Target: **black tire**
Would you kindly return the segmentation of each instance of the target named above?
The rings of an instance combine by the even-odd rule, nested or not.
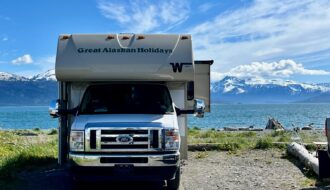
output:
[[[180,185],[180,179],[181,173],[180,168],[179,166],[175,174],[175,178],[170,180],[167,180],[167,190],[178,190]]]
[[[70,167],[71,181],[72,190],[79,190],[86,189],[85,186],[86,185],[84,180],[82,180],[80,173],[77,171],[76,171],[74,167]]]
[[[77,190],[82,189],[83,185],[82,185],[80,180],[76,176],[72,176],[71,180],[71,184],[72,188],[70,189],[75,190]]]

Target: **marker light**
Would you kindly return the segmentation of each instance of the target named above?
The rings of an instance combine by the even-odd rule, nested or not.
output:
[[[66,35],[65,35],[61,37],[61,40],[65,40],[69,39],[70,36]]]
[[[106,39],[109,40],[114,39],[114,36],[108,35]]]

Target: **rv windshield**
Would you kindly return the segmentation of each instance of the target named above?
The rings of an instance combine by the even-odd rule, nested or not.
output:
[[[161,85],[149,84],[112,84],[110,85],[94,85],[87,88],[80,106],[79,114],[163,114],[168,113],[173,111],[172,101],[168,90],[166,86]]]

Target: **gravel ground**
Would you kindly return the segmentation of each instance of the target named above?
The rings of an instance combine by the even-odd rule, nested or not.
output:
[[[292,162],[287,159],[283,158],[284,153],[278,150],[248,150],[250,151],[239,152],[235,154],[230,154],[227,152],[202,152],[189,152],[189,160],[184,162],[180,190],[202,190],[225,189],[263,189],[304,189],[306,190],[327,189],[327,187],[315,187],[312,180],[308,179],[302,172],[299,165]],[[19,180],[15,180],[13,185],[10,189],[58,189],[65,190],[74,188],[70,174],[64,169],[52,169],[52,170],[33,172],[24,172],[20,175]],[[102,184],[98,183],[91,183],[85,184],[76,189],[85,189],[138,190],[148,190],[164,189],[162,184],[158,183],[154,184],[144,182],[138,183],[108,183],[106,182]],[[207,157],[197,159],[197,157],[202,155]]]
[[[299,168],[299,164],[296,165],[288,160],[283,158],[285,154],[277,150],[270,150],[266,151],[260,150],[251,150],[236,154],[236,155],[225,152],[208,152],[207,158],[195,158],[202,153],[198,152],[190,152],[189,156],[189,160],[183,168],[182,185],[186,190],[194,189],[198,190],[233,189],[297,189],[327,189],[327,187],[315,187],[311,180],[306,177]]]

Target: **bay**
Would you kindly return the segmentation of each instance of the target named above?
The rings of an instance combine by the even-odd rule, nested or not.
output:
[[[209,128],[213,128],[217,129],[225,127],[246,127],[253,126],[256,128],[265,128],[269,118],[274,118],[278,120],[285,128],[300,127],[300,128],[312,123],[314,127],[320,128],[324,128],[324,122],[326,117],[329,117],[330,109],[330,104],[258,104],[253,105],[243,104],[232,105],[228,104],[224,105],[211,105],[211,113],[206,113],[204,118],[201,119],[190,116],[188,122],[190,127]]]
[[[257,128],[264,128],[269,117],[273,117],[281,122],[286,128],[290,128],[293,126],[302,127],[312,123],[318,128],[323,128],[325,117],[329,117],[330,109],[330,104],[263,104],[248,105],[246,104],[237,104],[233,105],[229,104],[213,104],[211,107],[211,113],[205,113],[205,118],[196,118],[190,115],[188,118],[188,127],[211,128],[220,129],[224,127],[244,127],[253,126]],[[29,129],[38,128],[43,129],[56,128],[58,120],[50,118],[48,112],[48,106],[11,106],[9,107],[0,107],[0,129]]]
[[[0,107],[0,129],[35,129],[33,128],[46,129],[55,128],[59,125],[57,125],[58,120],[56,119],[51,119],[48,113],[48,106],[7,106],[3,107]]]

